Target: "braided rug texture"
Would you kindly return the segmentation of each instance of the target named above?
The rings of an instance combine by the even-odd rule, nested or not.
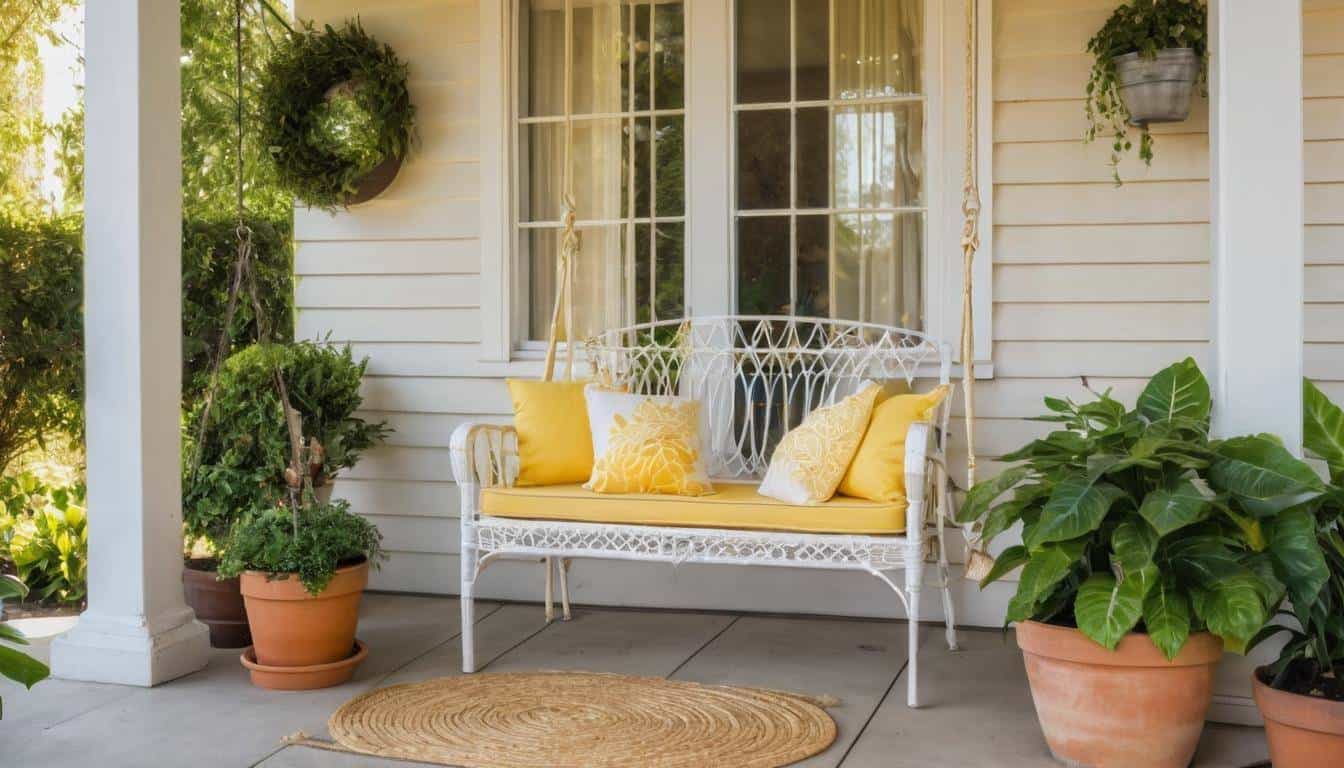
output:
[[[331,716],[328,726],[335,741],[348,750],[375,756],[473,768],[778,768],[822,752],[836,739],[836,724],[824,710],[804,698],[780,692],[670,681],[666,679],[580,672],[542,672],[465,675],[381,688],[350,700]]]

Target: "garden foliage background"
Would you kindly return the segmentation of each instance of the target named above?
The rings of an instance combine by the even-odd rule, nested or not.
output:
[[[40,51],[43,46],[82,46],[82,17],[80,0],[0,0],[0,571],[23,574],[35,597],[68,602],[82,600],[84,535],[82,428],[83,101],[52,124],[43,119],[41,99],[44,76]],[[234,33],[234,0],[182,0],[182,18],[183,296],[183,406],[187,411],[205,390],[211,358],[219,335],[237,243],[237,171]],[[243,108],[243,221],[253,231],[259,292],[272,339],[289,341],[293,336],[292,200],[276,186],[272,165],[256,137],[256,87],[269,51],[286,28],[257,2],[244,3]],[[257,330],[252,306],[243,301],[229,331],[236,344],[251,341]],[[44,198],[42,180],[53,175],[62,182],[62,200]]]

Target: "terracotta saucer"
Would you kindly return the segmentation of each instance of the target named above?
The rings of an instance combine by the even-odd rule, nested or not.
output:
[[[368,647],[356,638],[352,655],[342,660],[326,664],[288,667],[262,665],[256,662],[253,646],[249,646],[242,652],[240,659],[243,666],[249,669],[252,683],[258,687],[275,690],[310,690],[330,687],[342,684],[351,678],[356,668],[368,656]]]

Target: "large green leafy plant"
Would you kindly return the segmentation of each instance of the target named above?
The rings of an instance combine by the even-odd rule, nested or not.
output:
[[[80,603],[87,594],[87,519],[85,507],[85,490],[81,484],[66,488],[51,487],[29,471],[0,478],[0,559],[13,568],[20,580],[34,591],[38,599],[66,603]]]
[[[1275,473],[1275,496],[1302,502],[1289,513],[1302,531],[1314,526],[1317,547],[1302,547],[1295,565],[1300,574],[1298,589],[1294,591],[1290,611],[1282,612],[1289,621],[1267,628],[1257,640],[1285,632],[1289,636],[1276,662],[1270,666],[1268,683],[1282,690],[1344,702],[1344,412],[1309,381],[1304,381],[1304,448],[1326,463],[1329,482],[1313,482],[1297,461],[1290,473]]]
[[[1284,590],[1309,589],[1299,565],[1300,552],[1314,542],[1301,517],[1284,513],[1288,501],[1270,493],[1269,478],[1289,469],[1290,455],[1269,437],[1211,441],[1208,436],[1211,401],[1208,384],[1195,362],[1187,358],[1152,377],[1131,410],[1105,393],[1088,404],[1047,397],[1048,415],[1040,418],[1063,427],[1003,458],[1020,464],[972,488],[957,518],[964,523],[978,521],[985,542],[1022,523],[1022,543],[1002,551],[982,587],[1021,567],[1019,586],[1007,609],[1007,622],[1032,620],[1072,626],[1111,650],[1129,631],[1145,631],[1168,658],[1174,658],[1193,631],[1209,630],[1233,648],[1244,648],[1283,598]]]
[[[50,670],[46,665],[17,649],[5,644],[25,646],[29,644],[23,633],[11,625],[0,622],[0,675],[20,683],[29,688],[49,676]],[[14,598],[23,599],[28,593],[27,587],[13,575],[0,575],[0,601]],[[0,707],[0,718],[4,712]]]
[[[261,571],[276,576],[296,574],[310,595],[317,595],[325,588],[339,567],[367,559],[376,564],[382,557],[381,536],[376,527],[366,519],[350,512],[348,502],[339,500],[327,504],[313,503],[294,511],[284,507],[259,508],[250,511],[234,525],[219,565],[219,574],[224,577],[238,576],[245,570]]]
[[[355,466],[363,452],[381,442],[389,431],[383,423],[370,423],[354,414],[362,403],[360,388],[367,362],[354,360],[351,349],[307,341],[288,344],[253,345],[233,354],[222,367],[204,439],[197,443],[205,403],[198,403],[188,418],[184,443],[184,520],[189,537],[203,537],[218,548],[236,519],[247,510],[277,506],[286,496],[284,473],[290,446],[281,403],[275,389],[274,372],[281,371],[293,407],[301,414],[304,435],[317,439],[326,451],[312,484],[319,487],[329,482],[340,471]]]
[[[1084,138],[1089,142],[1101,135],[1110,135],[1112,139],[1111,163],[1115,181],[1120,184],[1118,165],[1123,154],[1133,148],[1133,143],[1129,135],[1129,113],[1120,97],[1115,57],[1136,52],[1145,59],[1155,59],[1160,50],[1180,48],[1192,48],[1200,61],[1199,86],[1207,91],[1207,13],[1204,3],[1199,0],[1131,0],[1120,5],[1088,43],[1088,50],[1095,58],[1087,83],[1085,109],[1088,127]],[[1139,127],[1139,157],[1150,166],[1153,156],[1153,139],[1146,124]]]

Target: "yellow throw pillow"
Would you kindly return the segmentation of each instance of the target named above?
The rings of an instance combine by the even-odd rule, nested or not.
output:
[[[931,392],[917,395],[899,395],[888,398],[875,406],[867,430],[839,487],[839,492],[843,495],[877,501],[894,501],[905,497],[904,465],[906,437],[912,423],[929,419],[929,415],[947,396],[950,387],[941,386]]]
[[[807,416],[800,425],[785,435],[776,448],[758,493],[793,505],[822,504],[833,496],[844,475],[859,444],[881,387],[865,381],[859,392],[832,405],[816,409]]]
[[[705,468],[699,402],[677,397],[628,394],[590,386],[586,394],[595,457],[591,477],[584,487],[598,493],[646,493],[697,496],[713,493],[714,489]]]
[[[521,380],[511,379],[507,382],[513,404],[514,424],[518,436],[519,470],[516,486],[539,486],[578,483],[588,479],[593,467],[593,448],[584,396],[585,382]]]

